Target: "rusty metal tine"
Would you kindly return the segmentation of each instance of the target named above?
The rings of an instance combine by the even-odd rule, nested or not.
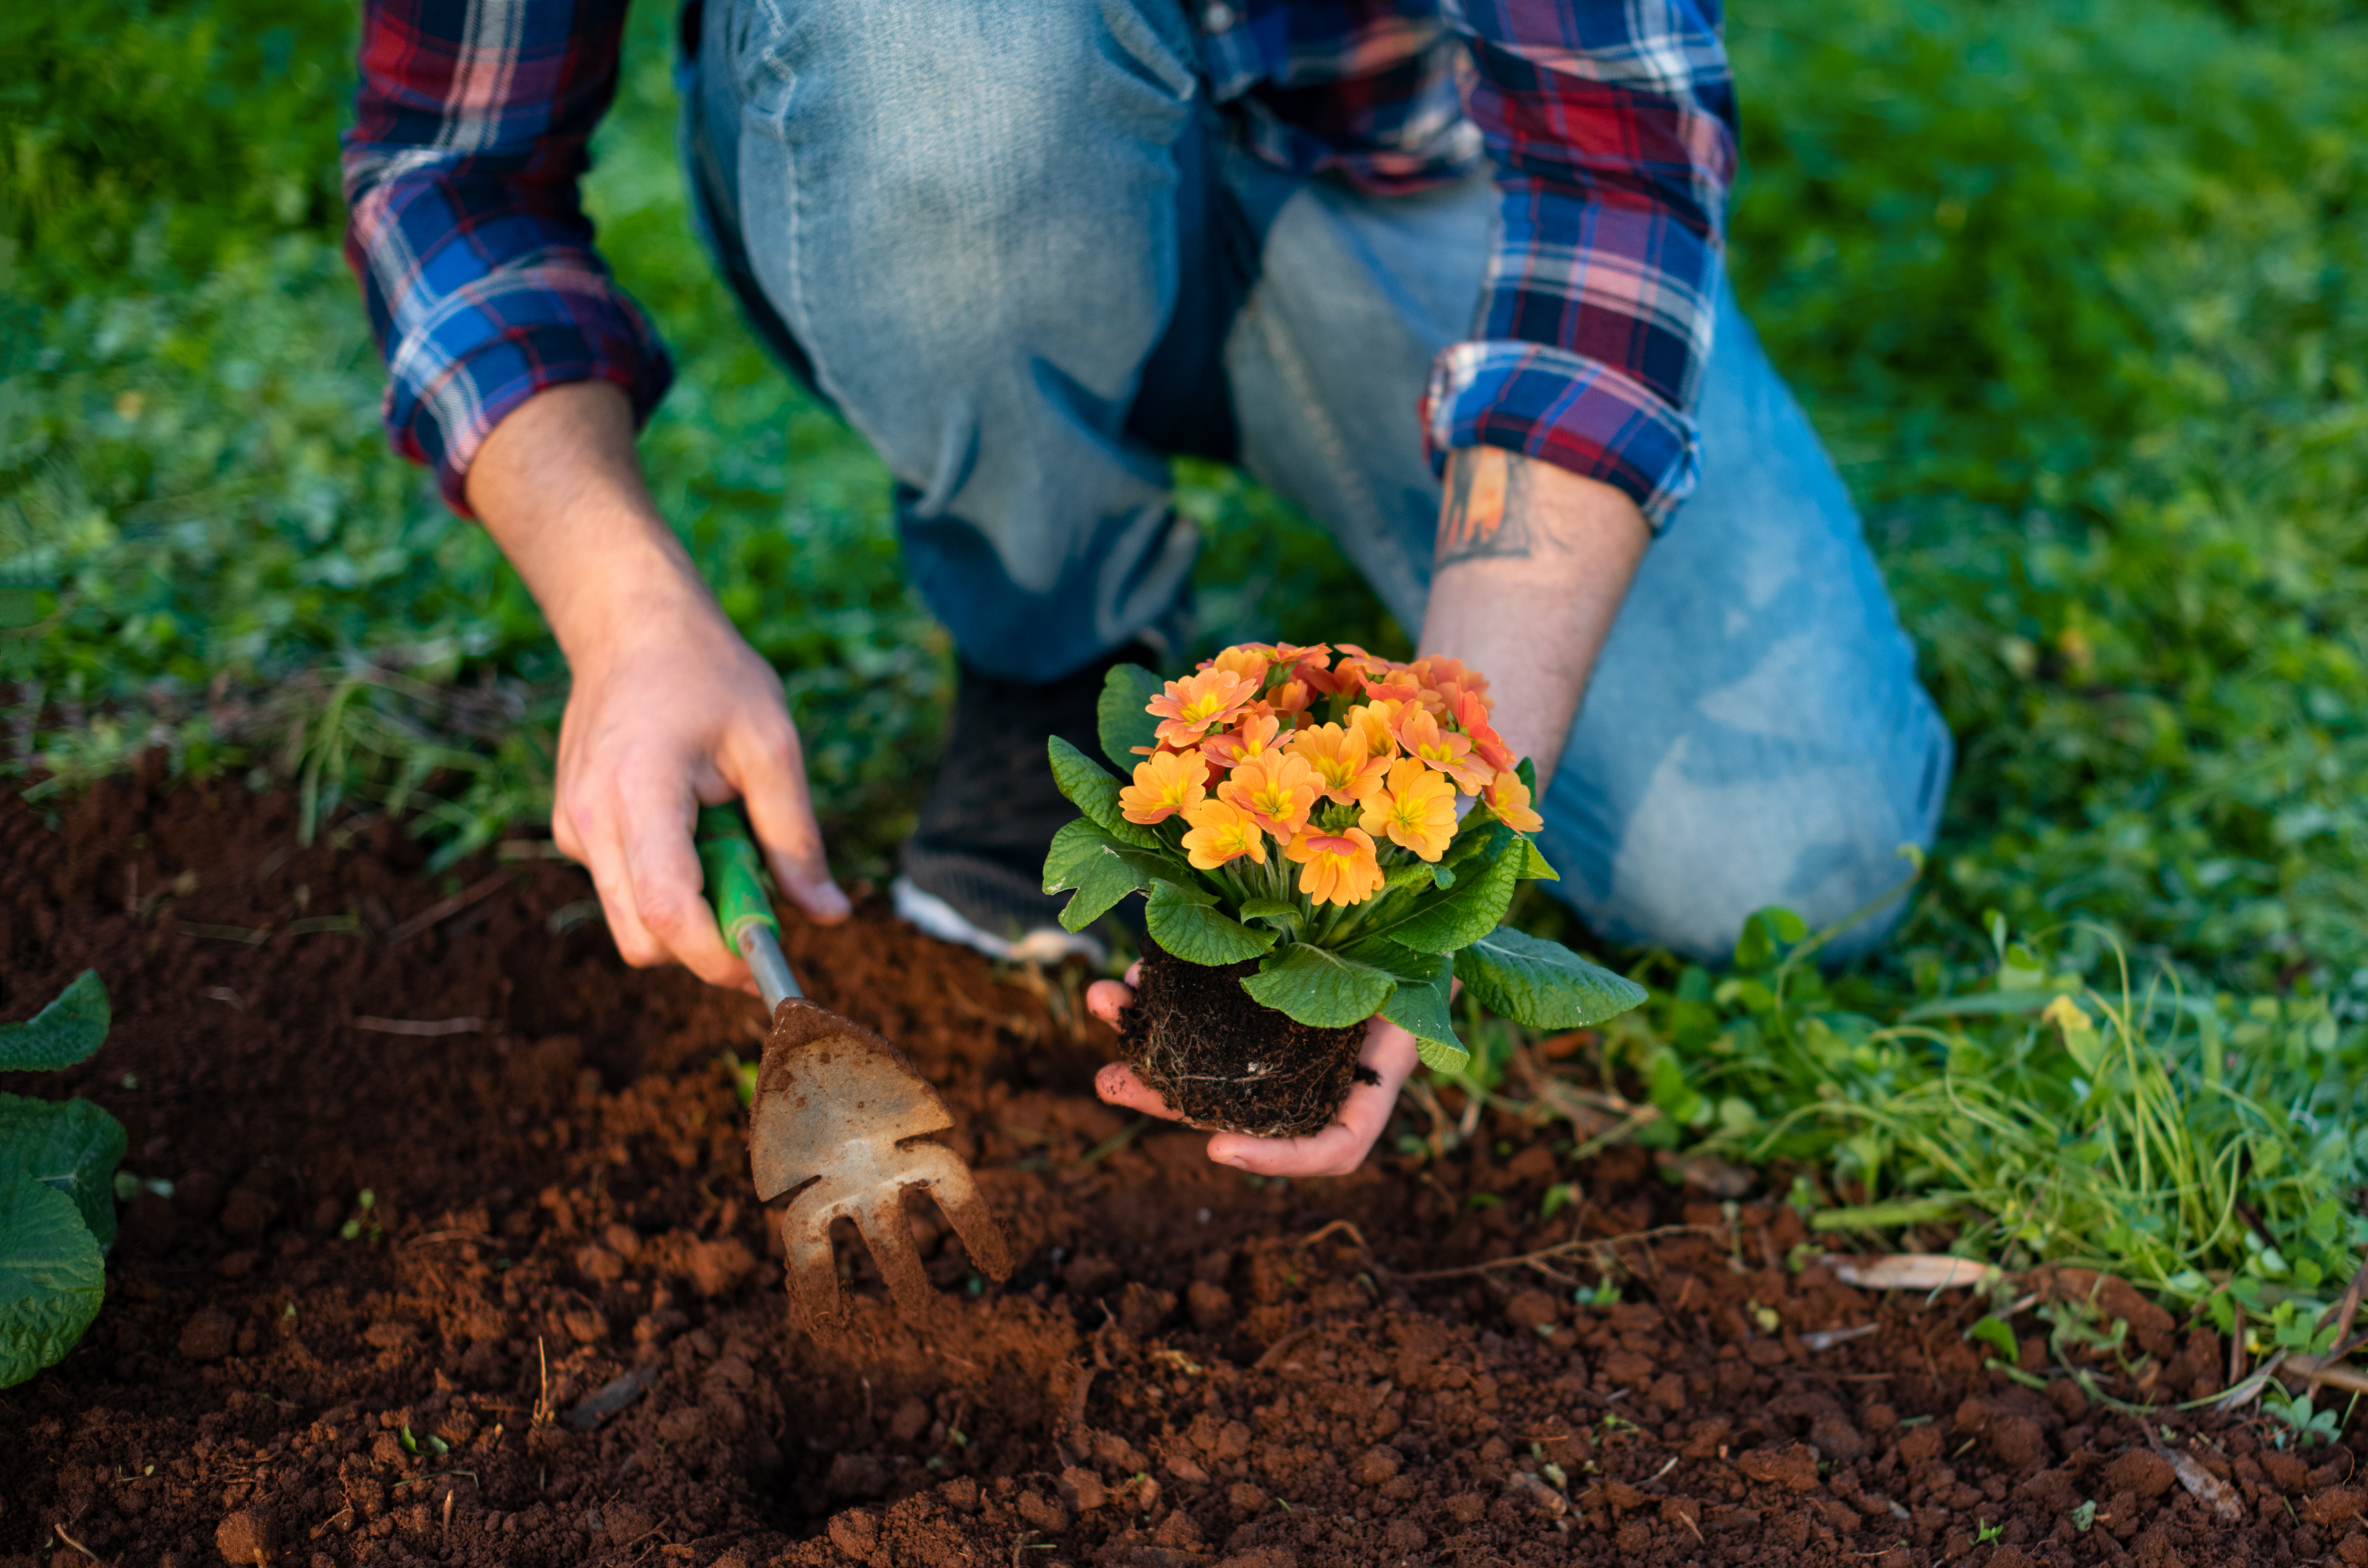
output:
[[[808,1333],[820,1337],[835,1333],[844,1323],[843,1306],[829,1230],[830,1215],[804,1213],[790,1208],[780,1215],[780,1228],[785,1250],[789,1292]]]
[[[857,1216],[864,1240],[901,1315],[916,1321],[930,1314],[937,1296],[925,1270],[912,1233],[911,1220],[903,1201],[894,1197],[888,1203],[865,1207]]]
[[[942,1145],[927,1143],[908,1147],[910,1178],[924,1185],[962,1243],[973,1265],[988,1277],[1000,1282],[1010,1275],[1012,1265],[1007,1239],[978,1188],[972,1173],[953,1153]]]

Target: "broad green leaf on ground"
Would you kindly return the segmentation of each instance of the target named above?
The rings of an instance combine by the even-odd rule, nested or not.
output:
[[[1534,1028],[1572,1028],[1594,1024],[1644,1003],[1649,994],[1634,982],[1582,960],[1557,943],[1535,938],[1511,927],[1500,927],[1456,952],[1453,971],[1482,1006]]]
[[[38,1181],[68,1197],[101,1245],[111,1242],[117,1228],[112,1178],[127,1150],[127,1134],[119,1121],[99,1107],[80,1099],[55,1102],[0,1094],[0,1181],[25,1179]]]
[[[36,1180],[0,1178],[0,1388],[20,1383],[64,1357],[94,1320],[103,1300],[104,1272],[101,1250],[73,1201],[55,1188]]]
[[[1496,928],[1509,908],[1515,888],[1525,869],[1525,858],[1510,846],[1508,851],[1461,876],[1457,886],[1425,904],[1384,933],[1390,939],[1417,951],[1444,953],[1464,947]]]
[[[1121,842],[1148,847],[1158,847],[1159,840],[1145,828],[1124,819],[1117,798],[1122,784],[1070,743],[1056,734],[1048,740],[1048,756],[1058,789],[1095,826]]]
[[[1361,1022],[1382,1009],[1399,982],[1385,971],[1308,944],[1295,942],[1267,960],[1259,972],[1244,980],[1244,987],[1254,999],[1313,1028],[1343,1028]]]
[[[1254,931],[1213,908],[1213,896],[1198,888],[1181,886],[1163,880],[1153,882],[1147,903],[1146,924],[1151,937],[1172,957],[1212,967],[1239,962],[1266,953],[1277,940],[1273,932]]]
[[[1100,746],[1111,763],[1131,777],[1133,768],[1144,759],[1132,748],[1155,746],[1158,719],[1147,711],[1145,705],[1164,690],[1164,683],[1155,673],[1131,663],[1111,667],[1098,700],[1098,726]]]
[[[110,1007],[106,989],[96,971],[85,970],[32,1019],[0,1025],[0,1071],[53,1071],[74,1065],[88,1058],[103,1040],[110,1023]]]
[[[1449,1075],[1461,1073],[1471,1059],[1453,1030],[1450,1003],[1453,967],[1452,959],[1441,955],[1431,960],[1437,966],[1432,982],[1422,985],[1402,981],[1382,1007],[1382,1016],[1416,1036],[1422,1065]]]

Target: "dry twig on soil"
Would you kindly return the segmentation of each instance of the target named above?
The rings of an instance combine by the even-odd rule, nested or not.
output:
[[[1623,1244],[1641,1244],[1667,1235],[1691,1233],[1718,1235],[1718,1227],[1692,1224],[1675,1224],[1595,1239],[1577,1239],[1530,1253],[1452,1268],[1410,1272],[1393,1271],[1376,1262],[1373,1272],[1384,1278],[1401,1281],[1423,1281],[1478,1275],[1495,1268],[1532,1265],[1536,1262],[1616,1248]]]

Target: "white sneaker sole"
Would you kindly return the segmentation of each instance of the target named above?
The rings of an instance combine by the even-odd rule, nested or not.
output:
[[[1055,964],[1069,957],[1080,956],[1098,965],[1107,960],[1107,949],[1092,936],[1046,926],[1030,931],[1015,940],[999,937],[975,926],[945,901],[919,888],[901,874],[891,886],[893,903],[898,916],[928,935],[943,941],[962,945],[1003,961]]]

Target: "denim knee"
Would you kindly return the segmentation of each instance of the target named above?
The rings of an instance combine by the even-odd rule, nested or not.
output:
[[[1616,825],[1605,822],[1598,803],[1561,798],[1561,778],[1550,791],[1542,846],[1564,876],[1551,890],[1608,939],[1664,947],[1702,962],[1724,962],[1750,914],[1773,905],[1793,909],[1816,930],[1861,915],[1820,951],[1825,962],[1840,961],[1874,949],[1894,930],[1912,902],[1899,891],[1914,870],[1903,845],[1927,851],[1933,841],[1952,759],[1952,736],[1920,689],[1906,723],[1866,738],[1855,755],[1830,753],[1814,764],[1774,767],[1715,756],[1700,732],[1681,738],[1653,772],[1649,784]]]

